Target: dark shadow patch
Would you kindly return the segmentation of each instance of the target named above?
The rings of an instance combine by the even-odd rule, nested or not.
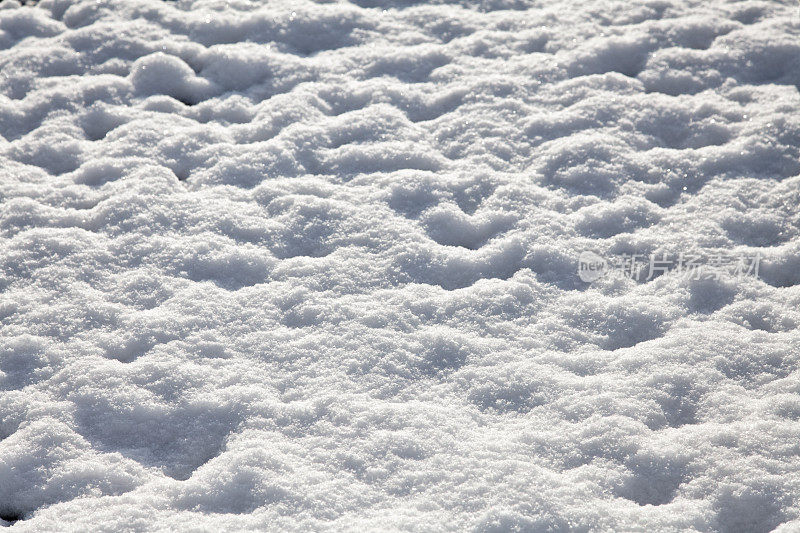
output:
[[[750,330],[758,330],[772,333],[792,331],[798,328],[798,323],[790,317],[784,315],[782,308],[769,304],[765,303],[760,305],[749,305],[733,311],[731,321]]]
[[[319,306],[307,305],[304,301],[293,306],[285,306],[283,309],[283,314],[280,319],[280,323],[285,326],[291,328],[321,327],[324,322],[326,322],[325,310]]]
[[[246,473],[237,472],[230,475],[232,480],[227,479],[220,482],[225,484],[223,490],[208,491],[200,495],[196,493],[189,492],[177,496],[174,501],[177,509],[195,512],[209,513],[225,515],[235,514],[239,515],[250,514],[260,508],[276,505],[283,505],[285,509],[298,509],[300,505],[295,496],[288,490],[274,484],[267,485],[270,481],[262,480],[262,486],[252,486],[255,481]],[[226,496],[229,491],[235,491],[236,497],[232,499]],[[235,484],[239,479],[243,483],[239,485]]]
[[[175,273],[176,276],[185,278],[198,283],[210,282],[225,290],[234,291],[247,287],[263,283],[269,278],[270,264],[257,258],[245,257],[234,255],[215,257],[198,257],[193,261],[185,263],[180,271]]]
[[[439,51],[422,55],[410,55],[394,57],[384,57],[375,61],[371,67],[366,70],[367,77],[373,77],[390,76],[407,83],[420,83],[428,81],[430,75],[434,70],[447,64],[451,61],[450,57]]]
[[[657,401],[662,410],[669,427],[675,428],[697,423],[697,406],[692,400],[684,396],[680,396],[674,397],[662,398]]]
[[[470,393],[469,400],[476,405],[483,411],[502,413],[526,413],[535,407],[545,404],[545,399],[537,392],[536,387],[522,383],[499,384],[493,383],[486,386],[479,387]]]
[[[487,179],[484,181],[480,181],[473,183],[466,187],[453,192],[453,199],[461,210],[468,215],[474,214],[484,201],[490,197],[498,186]]]
[[[191,276],[191,275],[186,278],[198,283],[209,282],[224,290],[234,292],[247,287],[251,287],[267,281],[267,277],[243,278],[230,279],[222,277],[215,277],[213,278],[201,276]]]
[[[180,168],[176,169],[171,169],[173,173],[180,182],[184,182],[187,181],[190,176],[190,171],[186,169],[183,169]]]
[[[782,225],[781,220],[767,217],[757,218],[746,213],[738,213],[724,219],[721,225],[729,238],[739,244],[754,247],[765,247],[776,246],[789,240],[791,236]]]
[[[656,339],[665,335],[668,327],[663,316],[648,309],[640,309],[625,307],[600,306],[595,308],[585,308],[573,311],[568,319],[576,327],[581,330],[599,336],[599,346],[606,350],[614,350],[632,347],[640,343]]]
[[[455,39],[471,35],[476,31],[476,29],[465,25],[458,18],[448,18],[446,19],[440,19],[433,24],[429,25],[425,28],[428,34],[436,38],[442,43],[446,44]]]
[[[689,306],[691,311],[706,314],[716,311],[732,303],[736,293],[735,287],[725,284],[721,280],[709,279],[692,280],[689,289]]]
[[[119,414],[111,407],[93,410],[85,409],[78,413],[79,432],[97,451],[118,453],[147,467],[160,469],[166,476],[182,481],[189,479],[196,470],[224,451],[226,440],[242,420],[234,410],[221,406],[211,407],[196,405],[184,407],[170,414],[158,414],[134,421],[131,417],[128,425],[121,424]]]
[[[675,187],[662,186],[664,187],[651,189],[645,193],[645,198],[662,208],[669,208],[679,203],[682,191]]]
[[[20,512],[7,510],[2,510],[4,511],[0,511],[0,520],[13,524],[19,521],[24,520],[24,514]]]
[[[732,134],[726,125],[713,122],[698,122],[689,114],[680,110],[665,108],[656,108],[648,111],[641,119],[637,120],[635,125],[637,130],[647,135],[655,146],[677,150],[688,149],[697,149],[709,146],[719,146],[725,144],[731,140]]]
[[[113,131],[117,126],[107,128],[84,127],[84,133],[87,139],[94,142],[103,140],[107,136],[109,132]]]
[[[326,257],[334,252],[335,248],[324,243],[296,242],[291,243],[282,243],[271,248],[270,250],[277,259],[282,260],[297,258],[304,258],[317,259]],[[250,283],[251,286],[256,283]]]
[[[694,38],[684,41],[682,44],[683,47],[695,50],[708,50],[711,46],[717,37],[716,35],[699,35],[697,36],[693,36]]]
[[[78,169],[81,165],[82,154],[78,151],[42,143],[36,147],[34,151],[27,153],[17,159],[18,162],[39,168],[51,176],[58,176],[72,172]]]
[[[745,25],[750,25],[759,21],[764,15],[764,9],[759,6],[750,6],[734,13],[731,18]]]
[[[463,272],[459,273],[456,269],[448,269],[448,271],[437,272],[413,271],[405,271],[405,274],[410,275],[412,279],[408,280],[409,282],[426,284],[438,286],[447,291],[451,291],[471,287],[480,280],[489,279],[493,279],[506,280],[512,277],[522,268],[517,261],[510,261],[509,264],[501,264],[483,271]]]
[[[123,125],[127,122],[126,118],[116,116],[105,109],[101,108],[93,108],[81,117],[80,122],[86,138],[91,141],[99,141],[103,139],[112,131],[118,127]]]
[[[433,213],[425,220],[425,229],[427,236],[441,246],[459,247],[474,251],[479,249],[488,244],[491,240],[508,231],[513,227],[513,221],[498,219],[493,223],[475,225],[471,220],[449,213]]]
[[[407,117],[411,122],[416,123],[434,120],[459,108],[463,103],[463,94],[459,93],[454,94],[441,98],[430,104],[399,106],[405,113]]]
[[[741,325],[751,330],[758,330],[772,333],[776,331],[771,320],[765,317],[753,316],[752,315],[742,322]]]
[[[777,488],[764,487],[760,490],[749,487],[740,492],[735,492],[733,488],[728,486],[721,489],[721,493],[718,497],[715,507],[720,531],[730,533],[738,532],[759,533],[766,533],[773,530],[785,519],[782,507],[789,504],[786,500],[786,495],[780,493]]]
[[[107,349],[104,355],[106,358],[115,360],[124,363],[132,363],[149,352],[155,345],[159,343],[155,338],[146,338],[144,339],[137,339],[122,346],[109,349]]]
[[[775,412],[776,415],[782,418],[793,421],[800,421],[800,404],[783,404],[776,407]]]
[[[574,227],[581,235],[598,238],[608,238],[625,233],[633,233],[638,230],[649,227],[659,221],[659,216],[655,213],[641,209],[628,209],[621,207],[615,210],[599,213],[588,214]]]
[[[662,417],[658,417],[654,423],[647,425],[652,429],[660,429],[666,426],[675,428],[698,423],[697,412],[701,393],[694,388],[690,379],[682,376],[674,376],[664,381],[656,380],[649,385],[655,396],[655,400],[660,408]]]
[[[714,368],[720,372],[728,379],[736,381],[746,389],[751,389],[758,386],[754,384],[788,377],[794,370],[792,366],[785,361],[785,355],[780,351],[774,351],[764,354],[759,353],[748,346],[739,343],[737,352],[722,354],[714,359],[713,364]]]
[[[428,340],[430,345],[426,347],[422,353],[418,366],[421,371],[426,374],[437,374],[448,373],[457,370],[466,364],[467,356],[467,350],[455,342],[440,338]]]
[[[649,456],[636,456],[629,466],[632,475],[617,491],[618,496],[634,502],[641,506],[650,505],[657,506],[671,503],[676,496],[679,486],[687,480],[684,466],[671,461]]]
[[[800,254],[795,253],[786,257],[770,260],[762,260],[760,263],[758,277],[771,286],[781,288],[800,285]]]
[[[726,144],[731,140],[732,134],[725,126],[719,125],[688,125],[671,131],[672,135],[670,135],[670,130],[666,128],[660,128],[661,132],[655,138],[660,141],[660,146],[672,149],[697,149],[710,146],[720,146]]]
[[[330,172],[339,174],[345,181],[349,181],[360,175],[378,173],[389,173],[404,170],[413,170],[437,172],[441,169],[442,163],[430,154],[420,153],[399,153],[393,154],[366,150],[357,152],[356,150],[328,162]]]
[[[634,45],[627,43],[607,43],[604,48],[599,48],[589,55],[580,59],[568,69],[570,76],[575,77],[616,72],[635,79],[644,69],[649,58],[650,52],[644,46]]]
[[[406,218],[413,219],[417,218],[423,211],[438,204],[441,199],[441,192],[437,185],[432,180],[424,179],[418,179],[413,182],[401,184],[392,190],[387,200],[388,206],[394,211]]]

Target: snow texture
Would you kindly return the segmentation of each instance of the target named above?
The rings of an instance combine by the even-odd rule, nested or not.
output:
[[[0,12],[0,521],[18,531],[283,531],[799,531],[800,523],[800,15],[796,1],[647,0],[274,1],[41,0],[33,6],[2,0]],[[606,277],[587,285],[576,276],[576,259],[584,249],[600,253],[762,253],[759,278],[690,280],[670,272],[648,281]]]

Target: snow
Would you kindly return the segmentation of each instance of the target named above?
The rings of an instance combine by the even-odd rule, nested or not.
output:
[[[41,0],[33,6],[2,0],[0,14],[0,523],[16,530],[170,531],[174,530],[645,531],[795,531],[800,525],[800,22],[794,1],[603,0],[315,1],[185,0]],[[609,261],[624,254],[762,257],[758,276],[689,278],[672,269],[647,280],[605,274],[588,284],[578,276],[578,256],[587,251]]]

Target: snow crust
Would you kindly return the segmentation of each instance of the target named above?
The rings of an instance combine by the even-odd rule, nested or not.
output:
[[[487,0],[440,2],[357,0],[346,2],[215,0],[43,0],[33,7],[3,0],[0,13],[0,515],[16,530],[129,530],[686,531],[796,531],[800,526],[800,21],[796,1]],[[681,252],[763,254],[759,278],[690,280],[670,272],[647,282],[607,277],[587,285],[576,276],[576,258],[584,250],[610,254]]]

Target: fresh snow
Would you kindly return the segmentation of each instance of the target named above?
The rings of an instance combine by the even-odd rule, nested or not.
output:
[[[455,0],[451,1],[43,0],[31,6],[0,1],[0,518],[15,531],[651,531],[790,532],[800,528],[800,6],[791,0]],[[627,254],[761,257],[759,275],[690,277],[674,269],[648,279],[609,274],[587,283],[577,273],[580,253],[608,260]]]

